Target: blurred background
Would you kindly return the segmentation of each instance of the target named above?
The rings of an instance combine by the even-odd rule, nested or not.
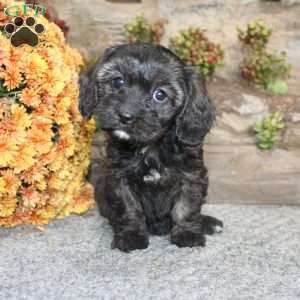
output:
[[[148,41],[168,46],[187,63],[196,67],[207,80],[209,93],[217,108],[218,118],[214,128],[208,137],[205,148],[206,162],[210,172],[209,202],[300,204],[300,83],[300,1],[294,0],[271,1],[253,0],[185,0],[90,0],[86,1],[72,0],[64,1],[52,0],[43,2],[66,33],[67,40],[83,54],[87,66],[92,65],[102,54],[106,47],[125,42]],[[97,162],[105,156],[103,136],[99,132],[94,140],[93,157],[93,170],[99,169]]]

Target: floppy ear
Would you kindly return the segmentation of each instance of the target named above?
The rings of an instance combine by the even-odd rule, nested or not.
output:
[[[186,69],[185,82],[185,102],[181,112],[179,114],[176,121],[176,134],[180,142],[189,146],[195,146],[201,144],[205,136],[211,128],[215,119],[215,109],[208,97],[204,82],[196,72],[190,69]]]
[[[97,87],[95,79],[96,74],[95,73],[96,66],[93,66],[85,73],[80,76],[79,83],[80,87],[79,104],[79,109],[81,113],[84,118],[90,118],[97,103]]]
[[[101,68],[102,64],[106,62],[112,55],[115,51],[117,47],[111,47],[106,50],[101,58],[86,72],[80,76],[79,84],[80,86],[79,105],[79,109],[81,113],[84,118],[90,118],[93,113],[96,106],[98,102],[97,95],[97,88],[98,90],[96,79],[97,75],[97,71]]]

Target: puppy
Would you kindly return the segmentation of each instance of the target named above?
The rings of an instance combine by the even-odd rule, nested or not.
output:
[[[103,130],[107,132],[110,138],[107,147],[108,165],[103,181],[96,184],[95,193],[100,213],[109,220],[114,232],[112,247],[127,252],[137,249],[147,248],[149,241],[149,234],[164,235],[170,233],[170,242],[180,247],[205,246],[205,234],[212,234],[221,230],[223,226],[222,222],[212,217],[201,214],[201,206],[205,201],[208,185],[207,171],[203,162],[203,139],[212,126],[215,116],[215,110],[207,95],[204,83],[198,75],[183,64],[177,56],[164,47],[145,43],[141,44],[122,45],[107,49],[100,61],[80,78],[81,90],[79,108],[83,116],[87,118],[94,116]]]

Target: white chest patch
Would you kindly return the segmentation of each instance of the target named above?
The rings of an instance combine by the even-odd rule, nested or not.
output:
[[[113,133],[113,135],[122,140],[129,140],[130,138],[129,134],[124,131],[120,130],[114,130]]]
[[[161,176],[158,171],[154,169],[150,169],[149,171],[149,175],[144,176],[143,178],[144,182],[152,182],[156,183],[160,180]]]

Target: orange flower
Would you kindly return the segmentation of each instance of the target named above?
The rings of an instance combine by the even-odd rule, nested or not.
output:
[[[56,209],[52,206],[48,205],[46,206],[39,211],[38,210],[38,215],[44,220],[50,220],[56,217],[57,215],[57,209]]]
[[[44,132],[45,134],[46,135],[51,136],[53,133],[51,127],[52,129],[52,124],[53,124],[51,119],[45,118],[41,116],[42,117],[37,118],[32,121],[32,127],[30,127],[34,130],[39,130]]]
[[[32,119],[39,119],[41,117],[49,119],[53,119],[54,112],[48,106],[44,104],[40,104],[38,107],[34,108],[31,114]]]
[[[28,141],[34,148],[38,154],[43,154],[49,152],[52,146],[53,142],[51,140],[52,136],[52,132],[50,136],[49,132],[44,132],[41,130],[34,128],[33,128],[28,131]]]
[[[25,88],[22,92],[20,96],[20,98],[21,102],[28,106],[35,107],[37,107],[41,102],[41,100],[36,90],[28,88]]]
[[[15,175],[13,170],[9,169],[8,169],[0,172],[1,177],[0,178],[2,181],[4,186],[3,187],[3,191],[11,197],[15,197],[16,195],[17,190],[21,183],[19,179]]]
[[[60,151],[65,154],[66,157],[72,157],[70,156],[74,155],[75,149],[75,143],[74,138],[69,137],[71,138],[69,139],[60,139],[59,142],[58,147],[59,151]]]
[[[7,64],[9,55],[9,51],[10,51],[8,40],[2,35],[0,35],[0,65],[4,65]]]
[[[64,191],[67,186],[66,182],[59,177],[58,175],[53,173],[50,177],[48,183],[50,189],[56,189],[54,190]]]
[[[15,167],[14,168],[16,174],[20,173],[22,171],[26,170],[32,166],[36,161],[35,154],[36,156],[36,151],[33,145],[29,143],[24,143],[20,145],[15,158],[13,162],[11,162],[11,165]]]
[[[59,95],[63,90],[65,86],[65,79],[63,75],[61,70],[57,69],[54,69],[53,72],[49,72],[45,74],[44,79],[43,87],[47,93],[51,94],[50,95],[55,97]]]
[[[32,52],[28,55],[24,57],[23,61],[25,74],[27,79],[37,79],[37,77],[42,77],[48,69],[48,66],[45,60],[37,53]]]
[[[0,74],[0,77],[4,79],[4,83],[3,85],[10,91],[15,89],[19,87],[19,86],[22,82],[23,79],[21,74],[18,69],[14,66],[13,66],[6,68],[5,73],[3,70]]]
[[[26,223],[36,225],[36,226],[41,225],[48,224],[49,222],[50,221],[44,218],[36,212],[31,212],[31,213],[26,219]]]
[[[22,52],[18,49],[11,47],[10,46],[9,53],[9,66],[11,66],[18,67],[16,66],[20,63],[22,56],[22,54],[24,50],[24,47]]]
[[[5,134],[1,134],[0,137],[0,168],[7,167],[15,158],[17,154],[18,147],[17,146],[14,142],[9,136]]]
[[[31,124],[31,118],[29,114],[28,115],[24,106],[16,105],[18,104],[13,104],[11,107],[11,120],[13,124],[17,127],[21,127],[23,129],[27,129]]]
[[[30,186],[25,188],[20,189],[20,193],[22,198],[24,207],[30,208],[34,208],[39,204],[41,203],[41,194],[37,191],[35,186],[33,185]]]
[[[46,167],[44,165],[44,161],[39,161],[31,167],[22,173],[20,176],[21,179],[30,184],[35,184],[41,182],[43,182],[48,176],[50,172],[50,170]]]
[[[9,17],[8,17],[4,14],[4,10],[6,6],[6,3],[0,3],[0,26],[3,26],[9,21]]]

